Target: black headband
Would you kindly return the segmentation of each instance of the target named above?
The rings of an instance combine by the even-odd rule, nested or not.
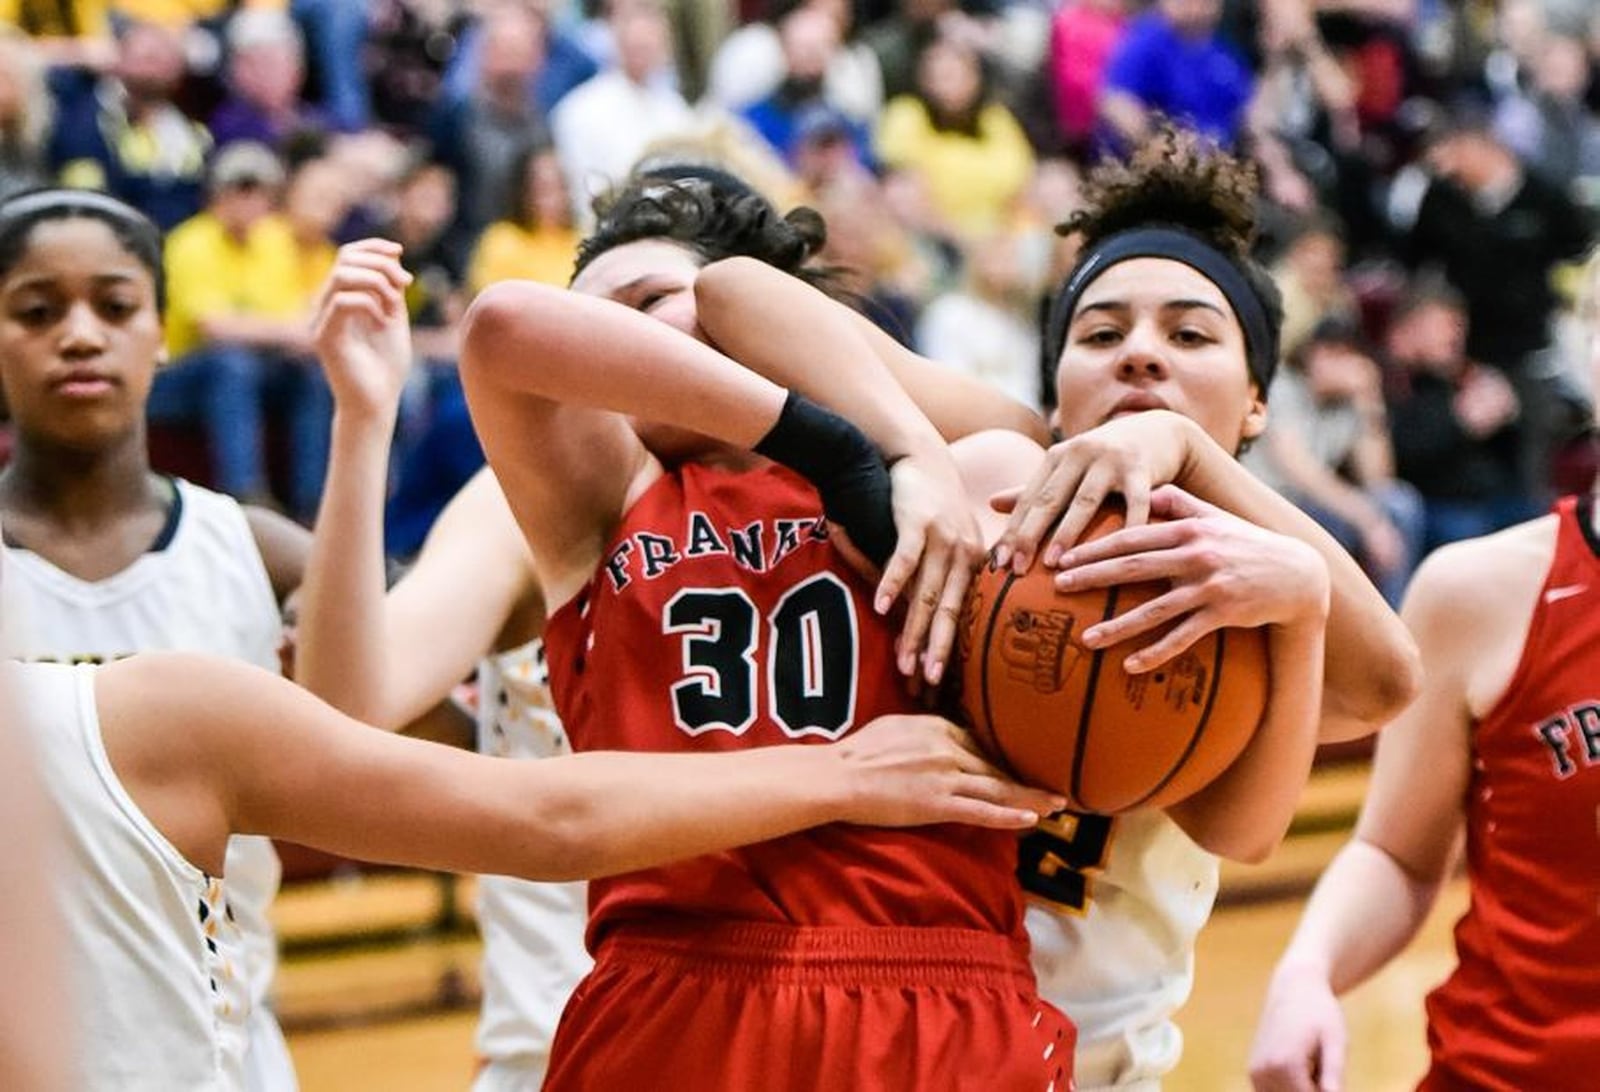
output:
[[[1125,260],[1148,257],[1177,261],[1196,270],[1217,286],[1231,305],[1244,333],[1248,370],[1262,392],[1266,392],[1276,368],[1278,355],[1278,329],[1269,318],[1266,303],[1238,263],[1190,232],[1172,227],[1143,227],[1112,234],[1084,254],[1055,297],[1050,310],[1046,332],[1046,348],[1051,368],[1057,366],[1079,298],[1090,284],[1112,266]]]

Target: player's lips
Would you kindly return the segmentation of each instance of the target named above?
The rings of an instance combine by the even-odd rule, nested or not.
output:
[[[1122,415],[1169,408],[1167,403],[1157,395],[1146,391],[1134,391],[1122,397],[1112,408],[1105,419],[1110,420]]]
[[[52,390],[67,397],[78,398],[86,398],[102,396],[121,386],[121,379],[111,373],[91,368],[73,368],[51,379],[49,385]]]

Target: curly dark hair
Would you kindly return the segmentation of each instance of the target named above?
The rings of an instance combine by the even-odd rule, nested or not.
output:
[[[1135,228],[1171,228],[1191,235],[1223,255],[1237,268],[1264,309],[1270,341],[1251,369],[1265,398],[1277,363],[1277,339],[1284,318],[1282,295],[1270,274],[1251,254],[1257,235],[1256,205],[1258,185],[1254,166],[1227,154],[1206,138],[1163,122],[1153,136],[1138,146],[1126,162],[1107,162],[1092,170],[1084,185],[1085,206],[1055,228],[1059,234],[1081,236],[1080,265],[1102,241]],[[1052,374],[1060,355],[1065,326],[1054,310],[1042,344],[1046,365]]]
[[[1086,249],[1110,235],[1132,228],[1161,225],[1183,228],[1241,264],[1250,262],[1257,233],[1256,210],[1258,183],[1255,167],[1220,150],[1215,144],[1192,132],[1163,124],[1152,137],[1139,145],[1127,161],[1107,161],[1091,171],[1084,184],[1085,206],[1056,228],[1063,235],[1080,234]]]
[[[661,239],[680,243],[707,264],[729,257],[749,256],[831,292],[840,273],[814,260],[828,238],[821,214],[803,205],[783,215],[761,194],[729,172],[715,167],[681,165],[655,168],[631,180],[621,191],[596,201],[597,227],[579,245],[573,279],[602,254],[621,245],[644,239]]]

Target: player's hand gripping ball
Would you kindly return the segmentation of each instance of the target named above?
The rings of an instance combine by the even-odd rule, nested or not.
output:
[[[1268,685],[1266,638],[1262,630],[1230,628],[1213,632],[1158,669],[1130,675],[1121,667],[1126,656],[1160,637],[1149,633],[1096,651],[1080,643],[1083,630],[1162,594],[1163,584],[1142,583],[1078,592],[1060,592],[1053,584],[1053,572],[1036,563],[1022,576],[987,564],[972,582],[958,630],[956,659],[960,709],[967,724],[992,756],[1024,782],[1065,795],[1071,809],[1110,814],[1141,807],[1166,807],[1182,801],[1210,783],[1238,757],[1263,719]],[[1096,516],[1080,540],[1091,541],[1123,526],[1121,511],[1107,508]]]

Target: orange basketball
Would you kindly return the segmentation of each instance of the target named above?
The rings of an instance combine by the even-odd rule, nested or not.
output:
[[[1123,659],[1156,638],[1150,634],[1097,651],[1082,646],[1080,636],[1084,629],[1158,596],[1166,587],[1155,582],[1064,594],[1053,585],[1053,573],[1037,563],[1023,576],[987,565],[978,575],[965,603],[956,652],[960,707],[970,728],[991,754],[1023,781],[1065,795],[1072,809],[1103,813],[1174,805],[1210,783],[1237,758],[1261,722],[1265,707],[1268,671],[1265,635],[1257,629],[1227,629],[1211,633],[1182,654],[1153,671],[1131,676],[1122,667]],[[1096,516],[1081,540],[1086,542],[1122,527],[1121,511],[1106,509]]]

